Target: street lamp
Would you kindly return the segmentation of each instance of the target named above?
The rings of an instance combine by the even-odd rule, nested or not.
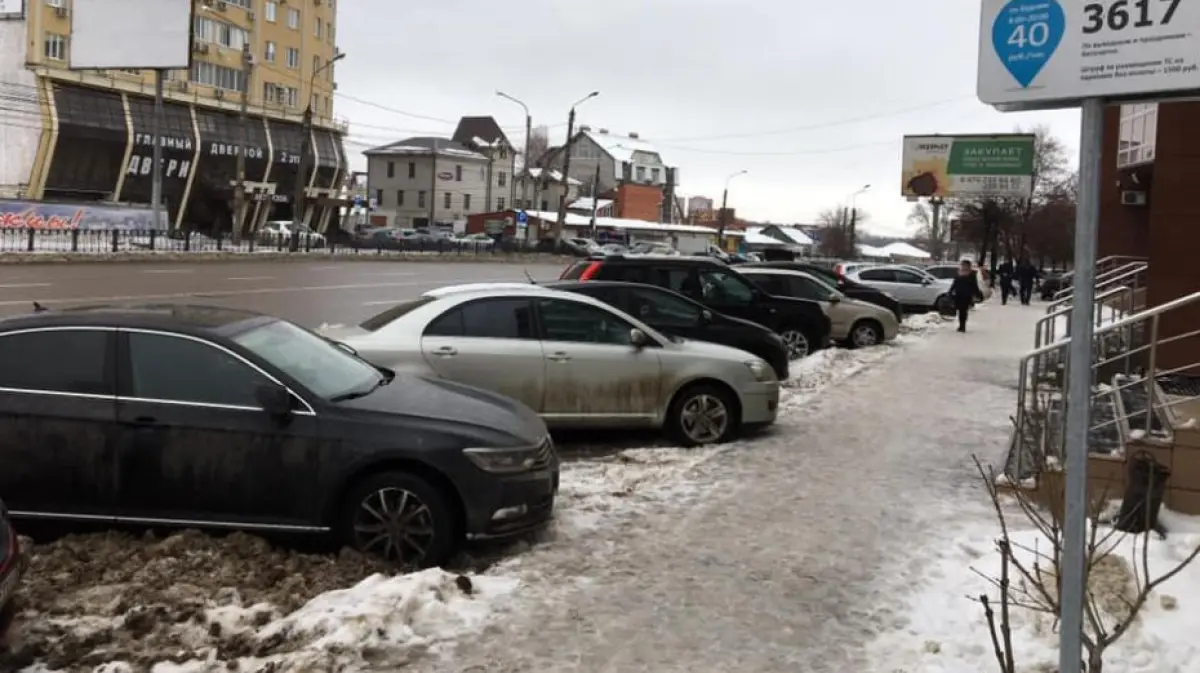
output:
[[[848,250],[846,255],[851,256],[857,254],[856,231],[857,212],[855,205],[857,196],[867,191],[871,188],[871,184],[866,184],[861,188],[849,195],[848,199],[849,205],[849,212],[848,235],[846,238],[846,242]]]
[[[742,170],[729,175],[726,180],[723,193],[721,211],[720,213],[717,244],[719,248],[724,249],[724,235],[727,223],[727,206],[729,187],[730,182],[736,177],[747,174],[749,170]]]
[[[292,226],[293,236],[299,231],[302,221],[305,194],[309,142],[312,133],[314,88],[317,76],[335,63],[345,58],[346,52],[337,52],[331,59],[314,69],[309,78],[308,99],[303,115],[301,153],[297,173],[294,195]],[[293,241],[299,240],[293,237]]]
[[[525,200],[525,192],[529,175],[529,171],[531,159],[530,154],[530,147],[532,127],[531,115],[528,106],[522,101],[504,92],[497,90],[496,95],[512,102],[520,106],[523,110],[525,114],[525,141],[523,165],[525,176],[522,180],[522,199]],[[513,196],[515,200],[515,183],[513,189]]]
[[[599,91],[593,91],[576,102],[571,106],[568,118],[567,136],[564,145],[564,154],[562,168],[562,174],[563,194],[559,204],[556,222],[556,240],[562,240],[565,221],[567,196],[569,196],[569,173],[571,152],[576,114],[576,108],[583,103],[600,95]]]

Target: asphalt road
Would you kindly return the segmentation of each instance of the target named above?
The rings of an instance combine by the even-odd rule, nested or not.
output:
[[[423,292],[447,285],[488,281],[525,282],[527,272],[537,280],[557,279],[563,265],[483,263],[380,262],[314,260],[310,262],[244,262],[175,263],[0,265],[0,316],[29,312],[35,300],[52,309],[91,304],[173,302],[219,305],[273,314],[313,328],[323,323],[354,324],[398,302],[418,297]]]

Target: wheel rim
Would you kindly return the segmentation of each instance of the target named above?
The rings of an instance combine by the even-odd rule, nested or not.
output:
[[[858,346],[870,346],[877,345],[879,339],[874,328],[867,325],[856,327],[852,339],[854,344]]]
[[[681,421],[682,429],[689,439],[699,444],[710,443],[718,440],[725,434],[729,424],[729,415],[725,403],[719,398],[713,395],[701,394],[688,399],[682,407]]]
[[[417,564],[425,557],[435,538],[433,515],[427,505],[417,496],[410,491],[400,488],[385,488],[374,491],[361,500],[353,521],[353,534],[357,549],[365,553],[376,555],[388,561],[404,565]]]
[[[802,358],[808,355],[810,348],[809,342],[802,332],[795,330],[786,330],[780,335],[785,343],[790,359],[797,359]]]

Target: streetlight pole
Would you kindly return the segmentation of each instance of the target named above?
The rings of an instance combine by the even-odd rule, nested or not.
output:
[[[519,105],[523,110],[525,114],[525,139],[523,157],[523,172],[526,176],[522,180],[522,201],[526,196],[525,192],[529,176],[528,172],[530,167],[530,148],[532,128],[532,118],[528,107],[525,103],[518,99],[501,91],[497,90],[496,95]],[[527,209],[527,205],[520,204],[516,206],[520,209]],[[512,200],[515,200],[515,181],[512,192]]]
[[[724,244],[725,232],[728,221],[728,210],[727,210],[729,186],[730,182],[736,177],[747,174],[749,170],[741,170],[728,176],[724,188],[720,213],[717,240],[717,247],[724,250]]]
[[[243,44],[242,57],[242,68],[243,78],[239,116],[240,145],[236,157],[236,179],[234,191],[234,207],[231,237],[235,246],[242,241],[247,208],[246,199],[246,175],[245,156],[248,144],[248,106],[254,62],[250,44],[248,40]]]
[[[300,160],[297,170],[293,201],[293,237],[297,236],[303,219],[304,202],[306,196],[308,151],[311,140],[314,114],[312,104],[314,97],[315,80],[317,75],[345,57],[345,52],[338,52],[329,61],[314,69],[309,78],[308,99],[303,115],[302,130],[302,140]]]
[[[563,150],[562,176],[563,194],[558,207],[556,223],[555,239],[560,242],[563,238],[563,231],[566,213],[566,206],[569,194],[569,170],[574,131],[574,125],[576,114],[576,108],[583,103],[599,95],[599,91],[593,91],[572,105],[569,112],[568,121],[567,135]]]
[[[856,231],[857,211],[855,205],[857,196],[867,191],[871,188],[871,184],[867,184],[849,196],[850,209],[850,219],[848,229],[848,238],[847,242],[848,252],[847,254],[852,257],[856,255],[857,251],[856,238]]]

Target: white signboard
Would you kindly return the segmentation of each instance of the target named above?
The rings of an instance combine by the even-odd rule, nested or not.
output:
[[[71,33],[68,64],[71,69],[189,69],[191,64],[192,0],[73,0],[70,11]]]
[[[1029,108],[1070,106],[1085,98],[1148,95],[1200,88],[1200,2],[1190,0],[983,0],[981,23],[977,91],[979,99],[986,104],[1023,106]]]
[[[0,18],[11,19],[17,19],[24,18],[24,8],[25,0],[0,0]]]

